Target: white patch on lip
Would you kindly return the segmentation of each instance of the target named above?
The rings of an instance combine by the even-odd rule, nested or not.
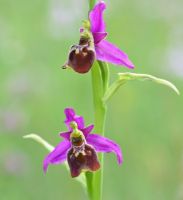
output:
[[[84,52],[82,53],[84,57],[88,55],[88,53]]]
[[[77,157],[78,157],[80,153],[85,156],[86,155],[85,150],[85,142],[82,142],[84,143],[80,146],[74,146],[73,144],[73,152],[76,158]]]
[[[75,50],[75,54],[79,54],[80,52],[78,48]]]

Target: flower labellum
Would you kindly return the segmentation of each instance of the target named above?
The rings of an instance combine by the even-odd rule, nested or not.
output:
[[[104,1],[99,1],[89,13],[89,21],[84,21],[83,26],[80,30],[80,41],[78,45],[73,45],[70,50],[69,55],[68,61],[67,62],[64,66],[63,68],[72,67],[76,72],[81,73],[85,73],[89,71],[92,66],[95,59],[100,61],[112,63],[112,64],[121,66],[125,66],[129,68],[134,68],[134,64],[132,63],[128,57],[128,55],[121,50],[116,46],[105,39],[107,35],[105,21],[104,23],[103,15],[105,8],[106,10],[106,5]]]
[[[68,61],[64,67],[62,68],[67,68],[67,66],[71,67],[73,70],[79,73],[87,73],[90,69],[92,66],[95,59],[95,52],[94,47],[93,38],[89,31],[85,30],[83,30],[83,32],[81,34],[80,40],[78,45],[73,45],[70,50],[69,55]]]
[[[58,144],[52,152],[48,154],[44,160],[43,164],[43,168],[46,173],[49,164],[60,164],[67,161],[70,168],[71,176],[75,177],[79,176],[81,172],[86,171],[95,171],[100,168],[100,164],[97,156],[97,152],[102,152],[106,153],[113,152],[116,154],[119,165],[122,163],[122,155],[121,151],[120,146],[111,140],[100,135],[91,133],[95,125],[90,125],[85,128],[83,117],[76,115],[74,109],[70,108],[66,108],[65,111],[66,118],[65,123],[69,131],[60,133],[60,135],[64,140]]]
[[[95,171],[99,169],[100,167],[100,166],[95,149],[91,146],[87,144],[86,143],[83,133],[77,129],[77,125],[75,122],[71,122],[71,126],[73,127],[73,131],[71,134],[70,139],[72,144],[72,148],[68,151],[67,158],[68,163],[70,168],[72,178],[73,177],[77,177],[81,172],[82,171]]]

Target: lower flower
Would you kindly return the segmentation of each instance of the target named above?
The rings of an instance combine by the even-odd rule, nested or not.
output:
[[[97,134],[90,134],[94,127],[94,125],[90,125],[86,127],[84,125],[84,121],[83,117],[76,115],[74,110],[71,108],[66,108],[65,111],[66,118],[65,123],[70,131],[66,132],[60,133],[60,135],[64,140],[56,146],[54,150],[49,154],[45,157],[43,164],[43,168],[46,173],[49,164],[60,164],[67,160],[68,164],[70,168],[71,176],[75,177],[79,176],[81,172],[86,171],[95,171],[100,168],[100,164],[97,156],[97,152],[102,152],[106,153],[113,152],[116,154],[119,165],[122,163],[122,155],[121,151],[120,146],[111,140]]]

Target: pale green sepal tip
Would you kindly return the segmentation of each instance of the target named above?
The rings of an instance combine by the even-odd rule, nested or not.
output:
[[[110,97],[112,97],[122,84],[123,85],[128,82],[126,81],[133,80],[138,80],[143,81],[147,80],[152,81],[159,84],[164,85],[172,89],[178,95],[180,95],[180,93],[178,89],[177,89],[175,85],[168,81],[163,79],[158,78],[154,76],[147,74],[143,74],[131,73],[127,72],[125,73],[118,73],[118,79],[113,83],[111,85],[107,90],[105,93],[104,98],[103,96],[103,101],[106,102],[108,101]]]
[[[147,74],[142,74],[132,73],[126,72],[128,73],[118,73],[119,76],[121,80],[143,80],[141,81],[148,80],[153,81],[153,82],[164,85],[170,88],[176,92],[178,96],[179,94],[180,96],[180,92],[179,91],[174,84],[171,83],[171,82],[164,79],[158,78],[154,76]]]
[[[37,142],[43,146],[50,152],[54,150],[54,147],[51,145],[45,140],[38,135],[33,133],[28,135],[23,136],[24,139],[32,139]]]
[[[22,137],[25,139],[31,139],[37,142],[47,149],[50,152],[54,150],[54,146],[50,145],[48,142],[38,135],[33,133],[31,134],[29,134]],[[79,177],[78,177],[73,180],[76,180],[81,183],[84,188],[86,188],[86,178],[84,174],[85,173],[81,173]],[[68,171],[69,171],[69,168],[67,162],[64,163],[64,164]]]

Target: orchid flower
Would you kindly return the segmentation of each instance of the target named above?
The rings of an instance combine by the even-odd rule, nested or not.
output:
[[[89,71],[93,64],[95,60],[96,59],[102,61],[111,63],[115,65],[121,65],[125,66],[129,68],[134,68],[134,67],[133,63],[129,60],[128,55],[121,50],[113,44],[109,42],[105,39],[107,35],[105,21],[104,23],[103,15],[105,8],[106,10],[106,5],[104,1],[99,1],[95,6],[89,13],[89,22],[85,21],[84,26],[84,27],[80,29],[81,36],[80,37],[80,41],[78,45],[73,45],[70,50],[69,55],[68,61],[67,62],[64,66],[64,68],[70,67],[74,69],[76,72],[81,73],[85,73]]]
[[[71,176],[75,177],[79,176],[82,171],[95,171],[100,168],[100,164],[97,156],[97,152],[102,152],[106,153],[113,152],[116,154],[118,163],[121,164],[123,159],[122,160],[122,155],[121,151],[120,146],[111,140],[107,138],[100,135],[91,133],[95,125],[90,125],[86,127],[84,123],[84,117],[76,115],[74,109],[70,108],[66,108],[65,111],[66,118],[64,122],[68,128],[68,131],[60,133],[60,135],[64,140],[58,144],[52,152],[48,154],[44,160],[43,165],[44,172],[46,172],[49,164],[61,164],[67,160],[68,164],[70,168]]]

